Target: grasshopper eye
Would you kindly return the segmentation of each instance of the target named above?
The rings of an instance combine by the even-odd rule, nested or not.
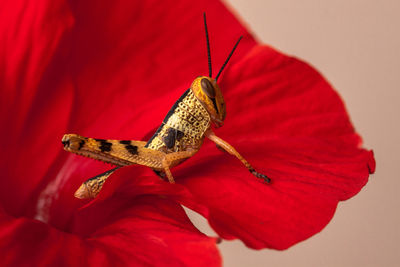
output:
[[[201,81],[201,83],[202,91],[210,98],[215,98],[216,94],[215,90],[213,86],[209,80],[205,78],[204,77]]]

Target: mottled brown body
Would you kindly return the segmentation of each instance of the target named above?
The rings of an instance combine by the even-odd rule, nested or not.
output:
[[[170,169],[191,157],[200,149],[205,137],[216,143],[218,147],[239,159],[253,175],[269,183],[270,179],[266,176],[257,172],[231,145],[215,135],[211,128],[212,123],[217,128],[222,126],[226,115],[226,108],[222,93],[216,81],[232,55],[241,38],[237,42],[214,80],[212,77],[211,61],[206,22],[204,14],[209,61],[209,76],[201,76],[195,79],[190,87],[176,102],[167,114],[160,126],[148,142],[129,140],[111,140],[87,138],[74,134],[65,134],[62,140],[65,150],[115,165],[115,168],[89,179],[76,191],[75,196],[79,198],[86,198],[95,197],[100,191],[107,178],[116,170],[121,167],[134,164],[150,167],[162,178],[166,176],[170,184],[175,182]]]

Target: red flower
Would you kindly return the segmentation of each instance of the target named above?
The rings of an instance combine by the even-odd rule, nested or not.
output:
[[[2,126],[0,200],[3,208],[0,212],[0,256],[8,263],[61,263],[68,265],[105,263],[169,265],[220,264],[215,241],[199,233],[190,223],[174,200],[184,204],[204,215],[219,235],[227,239],[241,238],[249,247],[284,249],[320,231],[330,221],[338,202],[356,194],[367,181],[369,173],[375,171],[372,152],[360,149],[361,141],[352,126],[341,100],[321,76],[304,63],[281,54],[269,47],[259,45],[220,2],[210,0],[195,5],[190,1],[77,1],[44,1],[22,1],[3,4],[1,11],[0,36],[2,45],[0,121]],[[206,142],[198,154],[172,171],[178,184],[172,185],[159,181],[149,169],[137,166],[123,168],[110,177],[98,199],[88,206],[73,197],[74,192],[84,180],[106,169],[93,161],[68,154],[61,149],[59,141],[64,133],[73,132],[92,137],[116,139],[141,139],[160,124],[167,111],[196,76],[208,74],[202,11],[207,11],[214,68],[220,67],[238,36],[245,36],[219,81],[228,107],[225,125],[215,133],[230,143],[261,172],[270,176],[274,183],[266,185],[255,178],[234,158],[217,150],[211,142]]]

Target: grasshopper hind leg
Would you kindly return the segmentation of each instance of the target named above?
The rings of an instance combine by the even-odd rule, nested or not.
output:
[[[96,197],[102,188],[103,185],[106,179],[115,171],[121,167],[116,167],[112,169],[98,175],[89,179],[83,183],[75,193],[74,195],[76,198],[83,199],[92,198]]]

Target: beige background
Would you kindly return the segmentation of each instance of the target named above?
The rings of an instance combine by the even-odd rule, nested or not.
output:
[[[255,251],[248,249],[239,242],[223,242],[220,246],[226,266],[400,266],[400,217],[399,213],[400,173],[399,119],[400,111],[400,0],[329,0],[226,0],[261,41],[269,44],[288,54],[294,55],[307,61],[317,68],[330,81],[343,97],[355,127],[364,139],[365,147],[374,149],[377,162],[377,173],[370,177],[370,181],[358,195],[348,201],[340,203],[337,211],[332,221],[321,233],[283,252],[270,250]],[[195,222],[202,224],[203,231],[210,231],[197,216]]]

